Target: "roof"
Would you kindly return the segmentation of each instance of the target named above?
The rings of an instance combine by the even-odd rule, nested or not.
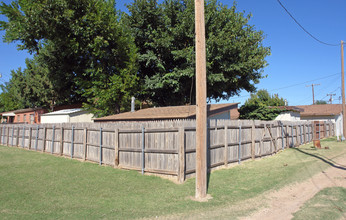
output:
[[[340,104],[322,104],[320,105],[305,105],[295,106],[304,110],[302,111],[304,112],[300,112],[300,115],[304,117],[311,116],[325,116],[340,115],[342,112],[342,105]]]
[[[15,115],[14,111],[9,111],[11,112],[4,112],[0,114],[5,117],[10,116],[15,116]]]
[[[15,110],[14,113],[17,114],[29,112],[32,112],[43,109],[44,108],[25,108],[27,109],[23,109]]]
[[[190,119],[196,117],[196,105],[186,105],[184,106],[176,106],[162,107],[142,109],[134,112],[127,112],[95,119],[94,120],[95,122],[106,121],[120,121],[133,120],[131,121],[138,120],[154,120],[177,119]],[[212,104],[207,106],[208,110],[208,116],[224,112],[229,110],[232,108],[237,108],[239,103],[229,103],[225,104]]]
[[[42,115],[45,116],[61,115],[68,115],[79,112],[83,111],[83,109],[79,108],[76,108],[72,109],[65,109],[61,110],[48,113]]]
[[[302,112],[305,110],[296,106],[271,106],[268,108],[274,109],[272,108],[277,108],[283,110],[297,112]]]

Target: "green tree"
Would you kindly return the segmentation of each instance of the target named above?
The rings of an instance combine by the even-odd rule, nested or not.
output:
[[[283,106],[285,105],[285,101],[283,98],[279,98],[278,95],[270,95],[267,90],[260,90],[255,94],[251,94],[251,97],[246,101],[244,105],[239,108],[239,112],[240,114],[239,118],[242,119],[246,119],[269,120],[274,120],[280,113],[284,111],[278,108],[275,108],[275,106]]]
[[[322,104],[327,104],[327,102],[323,100],[319,100],[315,101],[316,106],[317,105]]]
[[[155,0],[134,0],[132,4],[128,5],[129,14],[123,16],[124,23],[131,28],[138,49],[139,65],[139,75],[142,87],[139,95],[141,99],[152,101],[154,104],[162,106],[169,105],[179,105],[189,103],[195,103],[195,45],[194,10],[194,0],[167,0],[160,4]],[[241,12],[236,12],[236,4],[229,8],[223,5],[216,0],[208,0],[205,4],[207,67],[207,98],[216,100],[227,99],[238,94],[242,89],[251,92],[255,91],[255,85],[263,77],[262,70],[267,64],[264,58],[270,54],[270,49],[261,45],[264,38],[263,32],[256,30],[254,26],[248,24],[251,15],[246,16]]]
[[[53,1],[41,0],[15,0],[9,4],[1,3],[0,8],[0,14],[5,15],[9,21],[0,21],[0,30],[5,30],[4,42],[19,42],[18,46],[19,50],[26,50],[35,55],[36,63],[47,70],[46,74],[52,86],[52,91],[50,100],[63,104],[83,102],[85,107],[99,116],[119,113],[124,103],[128,101],[128,97],[134,94],[137,84],[136,49],[131,36],[123,27],[115,7],[115,0],[57,0]]]

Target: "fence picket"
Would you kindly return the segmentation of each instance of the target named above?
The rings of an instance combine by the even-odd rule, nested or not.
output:
[[[104,123],[100,124],[88,123],[79,124],[75,123],[69,123],[56,125],[44,124],[34,127],[30,125],[3,125],[0,131],[0,142],[9,146],[19,146],[19,138],[22,138],[21,147],[31,149],[31,144],[35,144],[34,149],[46,152],[46,147],[51,140],[50,153],[56,152],[61,155],[69,156],[92,161],[121,168],[133,169],[143,172],[156,173],[176,176],[178,181],[182,182],[195,173],[195,157],[196,153],[195,146],[195,120],[173,120],[165,121],[122,123]],[[209,123],[208,167],[212,168],[220,166],[226,166],[230,163],[240,163],[244,160],[272,154],[287,147],[292,147],[312,141],[312,135],[328,137],[334,133],[334,125],[330,122],[323,123],[319,122],[314,125],[309,122],[287,122],[283,121],[277,122],[221,120],[211,121]],[[54,149],[56,143],[60,150]],[[21,137],[20,129],[24,129]],[[60,129],[56,137],[55,132]],[[281,137],[281,149],[279,146]]]

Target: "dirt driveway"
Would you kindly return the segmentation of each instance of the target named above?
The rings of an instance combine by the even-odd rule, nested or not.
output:
[[[303,182],[296,184],[290,185],[281,189],[277,191],[272,192],[265,196],[263,201],[266,203],[266,208],[260,209],[254,213],[250,216],[240,219],[281,219],[281,220],[293,218],[293,213],[297,212],[304,203],[310,199],[317,193],[321,190],[327,187],[333,187],[338,186],[346,188],[346,157],[337,158],[330,168],[315,175],[311,178]]]
[[[187,214],[159,217],[157,219],[235,219],[230,216],[241,216],[241,213],[246,213],[253,212],[249,216],[238,218],[244,220],[266,220],[277,219],[284,220],[293,218],[292,214],[298,211],[302,205],[310,199],[321,190],[327,187],[346,187],[346,157],[344,153],[337,158],[333,158],[332,162],[328,160],[324,161],[332,166],[326,170],[321,169],[321,170],[318,174],[314,175],[309,179],[299,183],[289,185],[277,191],[269,191],[259,196],[236,204],[218,208],[211,211],[199,212],[194,212]],[[344,216],[346,220],[346,214],[344,209]],[[306,174],[310,176],[308,169]],[[254,206],[256,210],[254,212]]]

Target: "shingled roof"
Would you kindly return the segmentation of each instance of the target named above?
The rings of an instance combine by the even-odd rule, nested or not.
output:
[[[305,105],[295,106],[304,110],[301,113],[300,111],[300,115],[304,117],[309,116],[325,116],[340,115],[342,111],[342,105],[340,104],[323,104],[319,105]]]
[[[179,119],[192,119],[196,117],[196,105],[187,105],[185,106],[176,106],[162,107],[142,109],[134,112],[127,112],[95,119],[94,118],[94,122],[113,121],[128,121],[151,120],[156,120]],[[207,106],[208,112],[208,116],[218,114],[227,111],[231,109],[237,109],[238,103],[230,103],[226,104],[211,104]]]

